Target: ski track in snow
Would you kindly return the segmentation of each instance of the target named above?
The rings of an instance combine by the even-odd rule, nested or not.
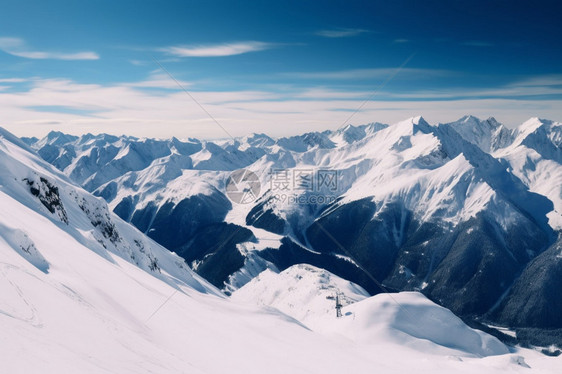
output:
[[[27,275],[34,276],[22,269],[7,263],[0,263],[0,273],[8,282],[11,286],[14,291],[18,294],[19,300],[25,304],[30,315],[30,317],[24,317],[1,310],[0,309],[0,313],[12,318],[20,320],[27,323],[36,328],[42,328],[43,324],[40,319],[38,310],[25,296],[23,292],[18,285],[11,280],[7,273],[8,270],[15,270],[22,271]]]

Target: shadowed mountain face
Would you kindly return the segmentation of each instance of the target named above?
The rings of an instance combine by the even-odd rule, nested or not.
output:
[[[530,326],[550,329],[561,327],[561,318],[562,300],[559,296],[562,288],[562,238],[560,238],[548,248],[548,249],[535,258],[527,265],[497,309],[493,313],[493,317],[504,324],[517,327],[526,327]]]
[[[491,118],[483,121],[469,115],[451,123],[432,126],[418,116],[390,126],[378,123],[279,139],[258,134],[232,141],[210,142],[195,140],[157,140],[103,135],[75,137],[53,132],[43,139],[24,139],[45,159],[93,193],[106,199],[114,212],[164,246],[186,259],[193,269],[219,287],[235,290],[267,267],[283,270],[301,262],[317,266],[363,286],[371,294],[389,290],[418,290],[462,316],[477,317],[518,327],[562,328],[562,304],[553,300],[562,279],[559,267],[560,251],[556,236],[562,228],[562,124],[533,118],[512,131]],[[226,185],[231,172],[243,168],[253,171],[261,183],[256,200],[246,205],[229,201]]]

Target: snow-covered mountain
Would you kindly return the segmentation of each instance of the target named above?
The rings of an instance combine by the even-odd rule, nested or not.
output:
[[[89,194],[35,155],[15,137],[3,131],[0,135],[0,312],[2,372],[10,373],[61,372],[98,373],[102,372],[139,373],[222,373],[226,371],[250,373],[333,373],[349,370],[364,372],[375,370],[400,373],[411,370],[430,372],[480,371],[487,373],[511,372],[531,368],[539,372],[556,372],[562,358],[547,357],[533,350],[507,347],[495,338],[466,326],[449,311],[433,303],[417,292],[369,297],[364,289],[324,270],[305,265],[295,266],[279,274],[269,270],[250,282],[229,299],[189,269],[181,258],[165,249],[110,212],[105,201]],[[326,292],[340,292],[345,305],[342,318],[337,319],[326,304]],[[312,311],[290,317],[279,310],[286,310],[287,302],[299,302],[295,309]],[[245,293],[266,300],[261,307],[253,306],[255,299],[240,297]],[[263,306],[273,305],[276,299],[278,309]]]
[[[562,306],[551,300],[556,296],[549,292],[538,293],[542,303],[555,309],[520,308],[528,299],[528,288],[517,286],[546,255],[553,270],[533,280],[539,289],[553,289],[562,282],[556,239],[562,227],[562,127],[560,123],[534,118],[511,131],[492,118],[483,121],[469,115],[449,124],[430,125],[420,116],[390,125],[376,123],[277,139],[258,134],[234,140],[217,141],[141,139],[103,135],[75,137],[53,132],[43,139],[23,139],[38,153],[68,176],[108,202],[111,210],[159,243],[184,258],[196,272],[229,294],[266,269],[281,271],[303,262],[321,268],[360,285],[372,295],[385,290],[417,290],[461,316],[519,328],[562,328]],[[247,189],[257,196],[246,204],[228,198],[227,183],[232,172],[243,168],[255,173],[260,189]]]
[[[172,285],[177,281],[204,292],[216,293],[215,288],[193,273],[182,258],[170,252],[142,234],[110,212],[106,202],[79,188],[65,176],[54,170],[52,166],[40,159],[18,139],[3,130],[0,134],[0,153],[1,161],[0,180],[3,219],[0,224],[3,239],[23,257],[45,274],[51,273],[51,266],[48,258],[44,256],[39,248],[46,246],[62,251],[66,251],[75,246],[87,247],[92,253],[114,264],[119,259],[126,261],[160,279]],[[28,231],[36,233],[31,235]]]

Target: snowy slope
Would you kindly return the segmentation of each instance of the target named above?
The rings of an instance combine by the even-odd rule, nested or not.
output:
[[[390,346],[405,346],[413,351],[431,353],[437,355],[446,355],[453,360],[464,362],[473,357],[484,357],[508,354],[509,349],[495,338],[466,326],[463,322],[448,310],[433,303],[419,293],[409,292],[394,294],[382,294],[367,298],[361,288],[326,271],[307,265],[295,265],[280,273],[266,271],[232,294],[233,301],[273,307],[301,321],[317,333],[340,340],[343,344],[366,345],[374,352],[383,352]],[[332,296],[339,293],[343,305],[341,318],[334,318],[334,301],[325,297]],[[526,367],[524,356],[513,355],[508,361]],[[506,360],[490,357],[485,360],[501,362]],[[517,354],[527,355],[529,351],[518,349]]]
[[[17,213],[22,210],[38,212],[53,225],[65,232],[68,237],[102,257],[112,262],[114,257],[118,256],[161,279],[171,282],[176,278],[196,288],[210,292],[216,292],[200,278],[192,273],[181,258],[171,253],[143,235],[110,212],[104,200],[94,197],[71,182],[46,163],[17,144],[10,141],[9,133],[1,136],[0,151],[1,164],[0,179],[5,219],[2,223],[9,243],[15,248],[20,248],[25,256],[46,273],[50,272],[49,258],[44,256],[35,244],[36,240],[50,240],[47,227],[39,225],[43,231],[41,238],[30,236],[23,227],[35,228],[32,223],[25,224],[27,218],[25,214],[16,221]],[[62,244],[55,240],[52,245]],[[19,225],[12,224],[17,221]]]
[[[13,207],[3,193],[2,206],[12,210],[18,218],[2,216],[2,222],[10,221],[16,227],[26,228],[28,235],[51,265],[47,275],[34,267],[18,254],[4,240],[0,240],[2,304],[0,318],[2,329],[1,347],[3,371],[11,373],[68,372],[178,373],[183,372],[220,373],[227,369],[248,372],[262,372],[270,369],[270,362],[282,362],[284,357],[294,356],[290,367],[303,372],[322,364],[316,352],[305,355],[301,354],[309,343],[333,352],[337,358],[326,363],[343,369],[339,361],[354,365],[346,353],[339,353],[334,344],[310,335],[305,329],[275,313],[240,307],[233,307],[223,299],[199,293],[188,284],[175,280],[173,287],[116,256],[106,259],[80,244],[41,215],[27,210],[13,201]],[[172,299],[151,318],[152,313],[171,295]],[[260,359],[249,359],[248,352],[255,352]],[[273,344],[279,349],[259,348]],[[282,372],[289,367],[272,370]]]
[[[335,316],[334,306],[336,302],[332,298],[339,294],[343,305],[347,305],[368,298],[369,294],[359,286],[343,279],[325,270],[307,264],[299,264],[291,267],[279,273],[269,270],[265,270],[243,287],[234,292],[231,298],[234,300],[274,307],[311,327],[318,318],[326,315]]]
[[[371,297],[361,288],[326,271],[307,265],[296,265],[278,274],[270,271],[264,272],[233,294],[233,300],[248,302],[274,307],[302,322],[315,331],[334,336],[343,336],[355,342],[363,344],[376,345],[383,341],[414,347],[425,352],[433,351],[455,354],[447,349],[462,351],[467,355],[484,356],[506,354],[509,350],[495,338],[476,330],[470,329],[459,319],[446,309],[436,305],[418,293],[381,294]],[[335,301],[326,298],[337,294],[343,306],[341,318],[335,320]]]
[[[561,363],[560,358],[549,358],[525,349],[512,354],[504,351],[484,352],[501,354],[483,358],[461,347],[445,347],[411,335],[404,341],[398,329],[387,324],[387,330],[396,340],[380,340],[381,335],[367,329],[368,341],[357,340],[352,344],[328,333],[311,331],[295,320],[273,309],[266,310],[232,301],[220,296],[214,288],[187,269],[179,259],[107,211],[105,203],[77,187],[27,150],[7,133],[0,135],[0,258],[0,314],[2,371],[8,373],[69,372],[92,373],[222,373],[226,371],[250,373],[333,373],[349,370],[364,372],[373,370],[399,373],[412,370],[419,372],[475,372],[494,373],[528,371],[523,365],[529,365],[538,372],[555,372]],[[372,310],[367,310],[364,318],[372,318]],[[335,284],[346,284],[341,279]]]

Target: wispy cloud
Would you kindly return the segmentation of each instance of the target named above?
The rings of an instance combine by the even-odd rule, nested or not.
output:
[[[28,47],[23,39],[10,37],[0,37],[0,49],[6,53],[16,56],[29,59],[46,59],[69,60],[95,60],[99,59],[99,55],[97,53],[88,51],[82,52],[67,53],[55,52],[37,51],[32,50]]]
[[[551,85],[545,88],[540,82],[553,82],[553,76],[537,76],[499,88],[473,90],[462,88],[431,92],[427,91],[380,92],[374,97],[367,91],[334,90],[326,87],[296,87],[265,91],[210,91],[198,90],[192,94],[232,135],[241,136],[251,132],[266,132],[272,136],[336,128],[369,97],[373,98],[354,116],[354,125],[376,121],[393,123],[408,117],[422,114],[432,123],[451,121],[468,113],[485,118],[493,116],[507,124],[514,125],[534,116],[562,121],[561,88]],[[102,85],[98,84],[80,84],[71,80],[32,78],[31,86],[17,91],[0,91],[0,110],[3,126],[19,135],[40,136],[53,129],[74,133],[97,132],[162,137],[224,137],[222,130],[181,90],[154,90],[145,88],[165,85],[164,76],[154,71],[144,82]],[[541,99],[533,99],[532,95],[539,95]]]
[[[27,80],[29,79],[19,78],[2,78],[4,79],[0,79],[0,83],[21,83],[29,81]]]
[[[239,42],[201,45],[181,46],[173,46],[160,49],[162,51],[178,57],[220,57],[238,55],[247,53],[260,51],[273,48],[276,44],[257,41],[243,41]]]
[[[337,80],[377,79],[383,79],[396,73],[397,68],[375,68],[373,69],[356,69],[322,72],[305,72],[283,73],[282,75],[293,78],[308,79]],[[447,77],[457,74],[453,71],[435,69],[401,68],[399,74],[402,76],[406,76],[410,78],[415,77],[420,79],[425,78]]]
[[[187,88],[193,84],[187,81],[179,80],[175,81],[166,74],[162,72],[158,71],[153,71],[147,79],[142,81],[131,83],[124,84],[130,87],[153,88],[170,89],[178,90],[178,82],[182,86]]]
[[[320,30],[315,33],[316,35],[329,38],[340,38],[356,36],[361,34],[370,32],[369,30],[353,28],[336,28],[338,29]]]
[[[489,42],[473,40],[474,41],[468,41],[461,43],[466,46],[479,47],[490,47],[494,46],[494,44]]]
[[[339,100],[360,99],[364,99],[370,96],[373,92],[363,91],[348,91],[336,90],[328,88],[320,87],[306,89],[301,92],[297,92],[294,96],[297,98],[307,99],[330,100]]]
[[[520,87],[525,86],[547,87],[552,86],[562,86],[562,75],[558,75],[546,75],[528,78],[514,83],[510,86]]]

